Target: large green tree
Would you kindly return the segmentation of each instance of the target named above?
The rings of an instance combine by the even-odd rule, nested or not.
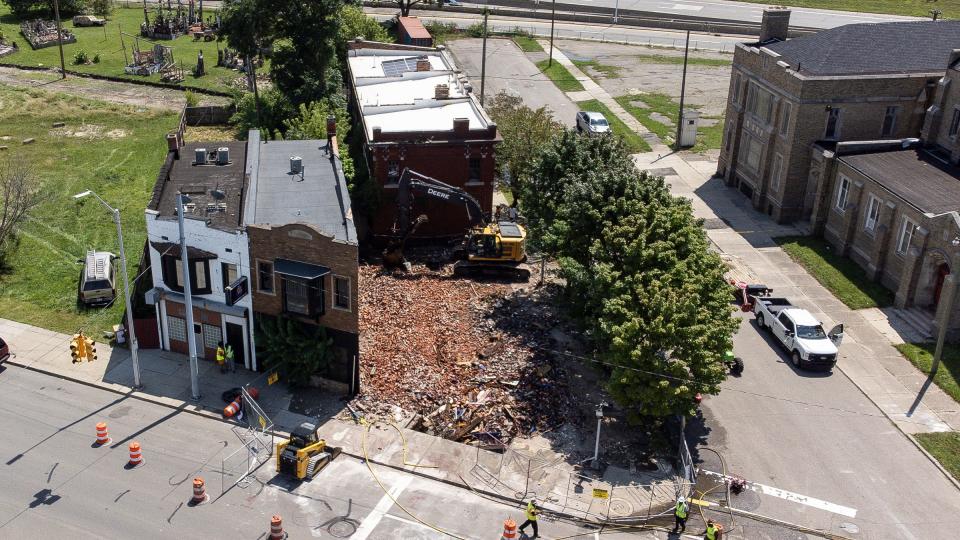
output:
[[[497,148],[496,157],[498,168],[509,179],[509,183],[514,195],[514,204],[518,203],[518,198],[524,190],[522,183],[529,176],[537,157],[555,136],[559,135],[563,129],[562,124],[554,120],[551,112],[545,106],[535,110],[523,104],[522,98],[501,92],[486,104],[486,110],[497,125],[498,129],[504,140]]]
[[[688,201],[672,196],[662,178],[638,171],[622,142],[614,137],[586,137],[567,130],[543,151],[526,184],[521,203],[534,233],[542,237],[545,248],[558,257],[571,302],[595,338],[601,357],[610,365],[608,387],[615,399],[637,419],[692,412],[695,393],[717,393],[726,375],[722,362],[723,353],[730,348],[737,321],[732,317],[721,260],[708,250],[707,238]]]
[[[53,0],[3,0],[10,8],[13,13],[19,18],[37,15],[44,15],[52,17],[54,13],[54,4]],[[82,13],[86,7],[86,0],[59,0],[59,9],[61,16],[67,16]]]

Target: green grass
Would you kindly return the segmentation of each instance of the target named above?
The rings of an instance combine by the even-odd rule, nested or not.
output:
[[[11,137],[0,142],[10,148],[3,152],[14,159],[29,161],[39,180],[44,202],[33,211],[4,260],[5,267],[0,272],[0,317],[70,333],[82,327],[95,336],[120,321],[123,310],[122,296],[110,308],[81,310],[76,307],[77,280],[82,266],[76,262],[92,247],[118,253],[115,225],[108,212],[91,198],[78,206],[70,196],[89,188],[120,210],[131,279],[139,273],[137,268],[145,238],[144,212],[166,152],[165,134],[177,126],[178,117],[171,112],[100,102],[33,89],[22,89],[0,85],[0,106],[4,112],[0,128],[0,137]],[[86,136],[76,136],[64,130],[88,132]],[[32,145],[21,145],[20,140],[36,138]],[[65,128],[51,128],[53,122],[65,122]]]
[[[647,142],[638,134],[632,130],[609,110],[604,104],[595,99],[586,101],[576,102],[581,110],[596,112],[601,112],[606,118],[610,124],[614,134],[622,138],[631,153],[649,152],[651,148]]]
[[[619,78],[623,68],[618,66],[602,64],[595,60],[583,61],[574,60],[573,63],[586,73],[586,68],[590,68],[599,73],[606,78]]]
[[[954,432],[941,432],[939,433],[921,433],[914,436],[921,445],[941,463],[954,478],[960,479],[960,433]]]
[[[649,130],[654,133],[666,144],[671,145],[675,139],[676,127],[667,125],[653,118],[651,113],[660,113],[676,122],[679,112],[679,104],[668,95],[655,93],[620,96],[615,99],[619,104]],[[695,146],[690,149],[695,152],[702,152],[712,149],[719,149],[722,143],[724,119],[719,116],[705,116],[701,118],[717,120],[716,125],[705,127],[700,127]],[[646,104],[649,108],[644,108],[633,104],[636,100]],[[698,109],[699,105],[687,105],[691,108]]]
[[[944,18],[960,18],[960,0],[942,0],[932,3],[928,0],[790,0],[786,2],[780,2],[784,5],[794,7],[824,9],[872,13],[881,13],[925,17],[930,17],[929,10],[935,8],[942,10]],[[770,4],[767,0],[744,0],[751,3]]]
[[[945,344],[940,365],[934,378],[934,382],[946,393],[956,401],[960,403],[960,360],[960,345]],[[899,351],[916,367],[924,373],[929,375],[935,348],[935,344],[918,344],[905,343],[896,346]]]
[[[139,26],[143,19],[142,8],[117,8],[113,13],[105,27],[74,28],[70,19],[64,19],[64,27],[77,34],[77,42],[63,46],[67,70],[139,80],[148,80],[160,83],[160,74],[153,74],[147,77],[125,74],[123,69],[126,64],[119,31],[139,36]],[[185,72],[184,86],[222,91],[228,91],[233,81],[242,76],[239,72],[216,66],[218,44],[214,42],[195,41],[188,35],[172,41],[157,41],[164,45],[173,47],[174,58]],[[10,40],[16,41],[20,47],[19,52],[0,58],[0,64],[40,65],[59,68],[60,62],[58,47],[54,46],[34,51],[19,30],[20,21],[13,16],[6,4],[0,2],[0,32]],[[99,53],[101,60],[98,64],[73,65],[74,55],[79,50],[85,51],[90,59]],[[194,77],[192,71],[201,50],[204,55],[206,76]],[[135,40],[126,34],[123,38],[127,60],[132,62],[132,48]],[[140,39],[140,46],[143,51],[152,47],[150,42]]]
[[[662,64],[683,64],[683,57],[679,56],[655,55],[641,55],[635,56],[640,63],[646,62]],[[688,65],[693,65],[717,67],[723,67],[732,65],[732,59],[703,58],[688,56]]]
[[[549,65],[549,60],[542,60],[536,64],[539,70],[549,77],[559,89],[565,92],[578,91],[583,91],[584,87],[566,68],[556,61]]]
[[[543,52],[544,50],[540,44],[532,37],[524,35],[514,35],[513,40],[523,52]]]
[[[821,239],[810,237],[783,237],[774,239],[793,260],[802,266],[819,282],[851,309],[860,309],[893,305],[894,293],[868,278],[865,271],[850,259],[836,254],[831,246]]]
[[[500,192],[506,201],[508,205],[513,205],[515,198],[511,188],[504,186],[499,187]]]

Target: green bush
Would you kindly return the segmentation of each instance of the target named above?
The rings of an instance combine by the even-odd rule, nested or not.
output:
[[[73,64],[78,65],[84,64],[88,63],[89,59],[87,54],[84,50],[80,49],[74,53]]]
[[[466,33],[471,37],[478,38],[483,37],[485,28],[483,24],[478,22],[470,26],[466,29]]]
[[[333,357],[332,350],[333,340],[328,338],[324,328],[299,322],[285,317],[274,318],[259,317],[256,334],[257,354],[266,367],[277,370],[282,378],[290,385],[295,387],[309,386],[312,375],[325,373]]]
[[[195,107],[199,105],[200,99],[199,95],[191,90],[184,91],[184,95],[186,102],[186,107]]]
[[[3,0],[10,8],[13,13],[19,18],[23,18],[40,15],[47,15],[52,17],[54,10],[54,5],[53,0]],[[62,16],[68,16],[83,13],[87,6],[86,0],[59,0],[59,11]]]
[[[101,58],[98,52],[93,58],[92,61],[94,64],[98,64],[101,62]]]
[[[99,16],[108,16],[113,12],[114,6],[114,0],[86,0],[86,5],[87,11]]]

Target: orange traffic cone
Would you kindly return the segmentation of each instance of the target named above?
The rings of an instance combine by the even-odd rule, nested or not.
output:
[[[282,521],[281,516],[277,515],[273,515],[271,519],[270,530],[270,540],[281,540],[286,537],[282,527]]]
[[[141,451],[141,447],[138,441],[132,441],[129,446],[129,461],[128,466],[132,468],[142,465],[144,462]]]
[[[96,444],[99,446],[107,445],[112,441],[108,435],[107,424],[103,422],[99,422],[101,423],[96,424]]]
[[[518,536],[517,525],[516,521],[511,518],[509,518],[504,521],[504,529],[501,540],[515,540]]]
[[[193,479],[193,496],[190,502],[191,507],[202,504],[208,501],[209,497],[205,491],[205,483],[202,477],[197,477]]]
[[[239,396],[225,408],[224,407],[223,414],[224,417],[229,418],[233,416],[240,410],[241,402],[241,397]]]

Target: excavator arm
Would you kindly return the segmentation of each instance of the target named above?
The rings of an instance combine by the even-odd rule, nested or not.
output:
[[[398,182],[397,203],[397,229],[400,237],[389,244],[383,255],[385,264],[394,267],[404,265],[403,249],[408,238],[415,232],[417,228],[429,219],[425,214],[411,220],[410,213],[414,199],[414,194],[420,195],[446,203],[463,205],[471,227],[487,222],[480,204],[476,199],[464,190],[436,179],[405,168]]]

